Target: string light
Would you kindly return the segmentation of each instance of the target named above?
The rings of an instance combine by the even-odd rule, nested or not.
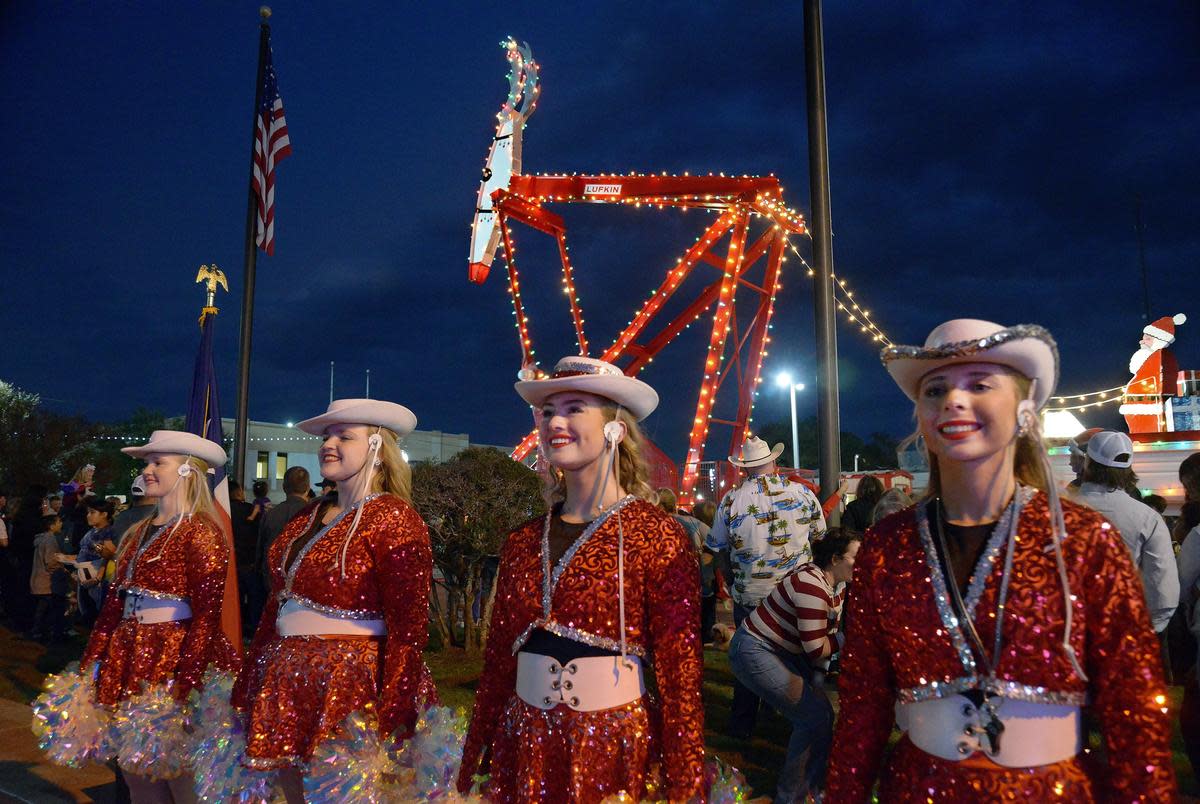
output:
[[[870,312],[858,304],[854,299],[854,295],[844,279],[836,273],[832,273],[834,297],[838,310],[846,315],[847,321],[857,325],[861,332],[871,337],[872,341],[882,344],[883,347],[892,346],[893,342],[870,317]],[[815,278],[815,270],[804,258],[793,244],[789,243],[789,248],[805,268],[807,277]]]

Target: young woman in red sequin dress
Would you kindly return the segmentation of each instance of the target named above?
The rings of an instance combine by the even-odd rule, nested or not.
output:
[[[637,424],[657,406],[658,396],[650,386],[599,360],[574,356],[560,361],[551,377],[517,382],[517,392],[540,412],[539,439],[552,476],[551,511],[510,533],[502,551],[485,664],[464,749],[458,786],[466,792],[477,775],[488,775],[483,791],[492,802],[596,802],[623,792],[634,800],[701,801],[704,797],[702,658],[698,631],[700,594],[697,556],[682,528],[650,501],[654,498],[640,454],[641,436]],[[647,697],[644,673],[652,667],[660,700]]]
[[[914,506],[885,518],[868,530],[857,557],[851,592],[847,642],[839,683],[840,709],[827,781],[826,802],[867,802],[877,782],[882,801],[1173,801],[1176,795],[1162,667],[1136,569],[1118,533],[1097,512],[1059,499],[1040,438],[1037,412],[1051,396],[1058,377],[1058,351],[1048,332],[1034,325],[1006,327],[982,321],[954,320],[935,328],[923,347],[888,346],[881,356],[894,380],[915,403],[918,431],[927,446],[931,468],[928,495]],[[1085,711],[1104,739],[1103,759],[1083,754]],[[884,751],[895,721],[903,736],[890,752]]]
[[[223,619],[227,600],[236,605],[237,594],[232,572],[232,544],[219,527],[207,477],[209,468],[224,465],[227,456],[218,444],[190,433],[156,430],[147,444],[121,451],[144,460],[145,496],[159,500],[155,512],[125,535],[119,549],[113,589],[106,599],[81,660],[83,671],[95,673],[95,696],[100,705],[118,711],[122,703],[163,685],[178,704],[153,722],[143,722],[145,712],[116,717],[113,744],[134,802],[191,801],[191,781],[178,756],[164,756],[146,737],[151,730],[169,728],[180,736],[187,698],[210,667],[232,674],[237,671],[240,640],[236,607]]]
[[[234,705],[248,714],[245,764],[255,769],[279,771],[279,782],[289,802],[304,801],[303,776],[311,771],[309,763],[321,742],[337,736],[349,715],[375,717],[381,738],[410,736],[422,702],[436,703],[436,693],[421,654],[426,642],[432,561],[428,530],[411,504],[411,473],[397,442],[416,427],[416,417],[404,406],[377,400],[348,399],[332,401],[326,414],[298,423],[297,428],[325,438],[319,453],[323,477],[337,482],[337,498],[325,497],[302,510],[268,549],[272,592],[233,695]]]

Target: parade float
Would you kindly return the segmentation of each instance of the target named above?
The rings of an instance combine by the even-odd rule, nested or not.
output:
[[[1184,499],[1178,473],[1179,464],[1191,454],[1200,450],[1200,370],[1180,370],[1171,348],[1176,338],[1176,328],[1187,322],[1185,314],[1161,317],[1144,327],[1138,349],[1130,359],[1129,370],[1132,375],[1126,385],[1083,394],[1055,397],[1053,401],[1061,406],[1047,411],[1048,417],[1057,417],[1054,435],[1069,437],[1085,428],[1073,414],[1119,401],[1119,409],[1134,445],[1133,469],[1139,479],[1139,487],[1143,492],[1161,495],[1167,502],[1167,512],[1175,515]],[[1069,466],[1069,447],[1060,445],[1049,450],[1057,479],[1065,484],[1075,477]]]

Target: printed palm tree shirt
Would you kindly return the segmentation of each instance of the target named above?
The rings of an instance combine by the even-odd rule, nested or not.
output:
[[[731,594],[735,602],[748,608],[756,607],[789,572],[812,560],[810,542],[820,537],[827,528],[819,501],[804,485],[779,475],[761,475],[749,478],[725,495],[719,507],[705,545],[714,552],[729,549],[734,578]]]

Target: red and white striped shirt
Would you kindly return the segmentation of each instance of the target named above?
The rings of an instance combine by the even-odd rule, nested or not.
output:
[[[815,563],[807,563],[785,576],[768,596],[760,603],[743,623],[743,628],[753,635],[794,654],[804,655],[812,665],[816,666],[841,647],[841,635],[836,632],[844,601],[844,592],[840,590],[836,592],[830,587],[821,569]]]

